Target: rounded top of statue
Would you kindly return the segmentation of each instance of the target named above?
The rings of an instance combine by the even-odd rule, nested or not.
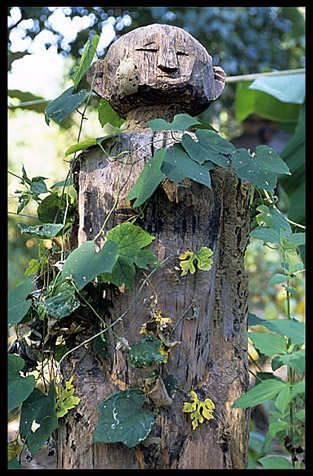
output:
[[[121,117],[126,118],[128,113],[133,109],[144,106],[179,104],[181,110],[193,115],[203,112],[211,103],[219,97],[224,87],[226,76],[225,72],[218,66],[213,67],[212,58],[203,46],[191,35],[180,27],[160,24],[153,24],[138,28],[122,36],[111,45],[104,60],[100,60],[94,63],[87,73],[87,80],[89,84],[93,84],[93,90],[102,97],[106,99]]]

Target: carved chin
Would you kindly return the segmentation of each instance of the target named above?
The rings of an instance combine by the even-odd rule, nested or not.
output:
[[[117,112],[124,119],[131,110],[140,106],[151,107],[158,105],[181,104],[182,109],[187,113],[194,115],[199,114],[209,107],[211,102],[204,96],[203,87],[198,84],[196,89],[188,80],[183,82],[181,77],[179,80],[175,79],[158,81],[152,85],[139,85],[138,92],[126,96],[122,91],[110,97],[110,104]]]

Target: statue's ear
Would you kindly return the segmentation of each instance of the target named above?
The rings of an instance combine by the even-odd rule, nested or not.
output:
[[[226,74],[222,68],[218,66],[214,66],[213,68],[214,84],[214,96],[213,100],[216,100],[220,95],[225,85],[226,78]]]
[[[105,81],[104,72],[105,64],[105,60],[99,60],[95,62],[91,65],[91,67],[87,70],[86,74],[86,78],[89,85],[92,86],[93,91],[94,91],[102,97],[104,97],[105,87]]]

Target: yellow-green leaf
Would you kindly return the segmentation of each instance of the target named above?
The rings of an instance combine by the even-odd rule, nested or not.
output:
[[[191,413],[190,417],[192,421],[193,430],[195,430],[199,423],[203,423],[205,418],[208,420],[215,418],[212,413],[215,407],[214,403],[208,398],[203,402],[199,400],[197,395],[193,390],[190,392],[193,403],[188,402],[184,402],[183,411],[187,413]]]
[[[212,250],[206,247],[203,247],[197,252],[186,251],[179,256],[179,259],[182,260],[180,264],[182,271],[181,276],[185,276],[189,270],[191,274],[195,274],[195,269],[194,262],[196,259],[198,269],[206,271],[209,271],[213,262],[209,257],[213,254]]]

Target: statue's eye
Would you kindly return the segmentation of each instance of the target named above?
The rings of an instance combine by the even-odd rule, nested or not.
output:
[[[159,51],[155,48],[136,48],[136,51],[152,52],[156,52]]]
[[[177,51],[177,55],[186,56],[188,56],[188,54],[182,51]]]

